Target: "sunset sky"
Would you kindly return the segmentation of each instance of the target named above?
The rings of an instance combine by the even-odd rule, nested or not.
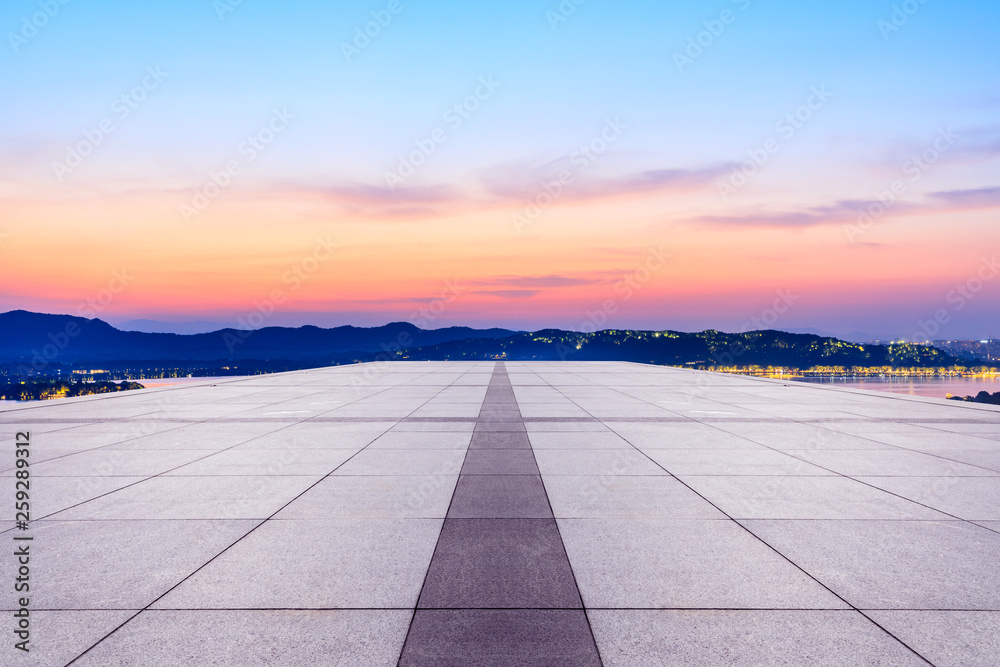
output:
[[[115,325],[138,319],[232,325],[260,310],[267,325],[374,325],[403,319],[431,328],[458,324],[515,328],[804,329],[908,338],[932,328],[936,339],[1000,336],[1000,5],[995,0],[642,2],[594,0],[477,2],[405,0],[349,2],[230,0],[123,1],[7,0],[0,9],[5,44],[0,50],[0,309],[95,315]]]

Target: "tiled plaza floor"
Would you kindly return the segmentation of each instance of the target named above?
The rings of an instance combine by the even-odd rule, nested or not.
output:
[[[1000,652],[1000,408],[624,363],[524,362],[397,362],[302,371],[0,408],[0,465],[2,553],[30,542],[30,655],[13,649],[15,557],[0,558],[4,637],[0,660],[3,665],[637,665],[997,665]],[[30,431],[31,521],[26,531],[15,528],[15,434]]]

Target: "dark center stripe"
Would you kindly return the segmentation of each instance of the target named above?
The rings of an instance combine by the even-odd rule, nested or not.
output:
[[[505,366],[501,361],[496,365],[445,522],[434,553],[399,662],[400,666],[445,665],[602,665],[573,574],[542,481]]]

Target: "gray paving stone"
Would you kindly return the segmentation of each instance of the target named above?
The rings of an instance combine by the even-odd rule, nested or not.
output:
[[[608,475],[592,476],[552,476],[545,477],[544,482],[555,516],[559,518],[650,519],[725,519],[725,515],[678,480],[668,476]]]
[[[458,474],[465,458],[465,451],[454,449],[401,450],[401,451],[367,449],[360,452],[336,470],[334,475],[411,475],[418,474],[434,476]]]
[[[894,450],[843,451],[798,451],[793,453],[798,457],[841,474],[855,476],[900,476],[904,477],[921,476],[1000,476],[998,472],[935,457],[924,453],[898,449]]]
[[[507,432],[520,433],[525,432],[524,423],[520,421],[486,421],[482,422],[478,422],[475,430],[477,434],[481,432],[494,433],[502,433]]]
[[[160,609],[410,608],[414,607],[443,522],[439,519],[385,519],[381,520],[276,520],[267,522],[187,580],[154,606]]]
[[[39,610],[142,609],[249,531],[259,522],[252,521],[52,521],[44,520],[31,523],[31,569],[37,576],[30,581],[32,607]],[[14,558],[4,558],[0,563],[0,573],[5,581],[13,581]]]
[[[771,450],[749,450],[745,449],[729,450],[707,449],[650,449],[643,450],[645,454],[658,463],[670,473],[676,475],[772,475],[795,476],[808,475],[830,476],[831,472],[811,464],[785,453]]]
[[[540,449],[534,451],[538,466],[544,476],[567,475],[667,475],[668,473],[642,453],[633,449],[609,450],[546,450]]]
[[[616,434],[609,432],[534,432],[529,434],[529,439],[534,450],[561,449],[579,450],[590,449],[634,449],[628,442]]]
[[[555,667],[599,667],[601,662],[592,640],[589,626],[583,610],[417,610],[409,637],[399,663],[400,667],[435,667],[443,665],[475,665],[485,667],[503,667],[534,664]]]
[[[861,477],[860,480],[877,487],[936,509],[959,518],[972,521],[1000,520],[1000,477]]]
[[[23,654],[12,646],[15,639],[3,643],[0,653],[6,665],[30,665],[34,667],[62,667],[100,640],[137,612],[137,610],[65,611],[44,611],[33,609],[30,613],[30,629],[29,654]]]
[[[557,519],[560,529],[585,605],[600,608],[750,608],[839,609],[847,606],[798,569],[733,522],[712,520],[653,520]]]
[[[945,520],[951,517],[908,500],[891,495],[853,479],[838,476],[816,477],[770,476],[682,476],[681,480],[733,518],[774,519],[912,519]]]
[[[56,459],[32,463],[32,477],[89,476],[119,476],[128,477],[156,475],[209,455],[211,452],[200,450],[170,450],[136,451],[104,450],[100,449],[76,453]]]
[[[555,521],[551,519],[459,519],[449,518],[445,522],[419,601],[420,608],[581,608],[581,603]]]
[[[227,476],[177,477],[155,477],[78,505],[52,516],[58,520],[137,519],[265,519],[319,480],[320,475],[308,476],[257,476],[249,477]]]
[[[183,665],[294,665],[317,664],[350,667],[395,665],[411,618],[411,612],[399,610],[253,610],[169,611],[154,610],[144,612],[98,645],[75,664],[108,667]]]
[[[967,449],[933,450],[923,450],[926,454],[995,471],[1000,473],[1000,445],[975,450]]]
[[[392,427],[390,433],[407,432],[425,432],[448,433],[466,433],[471,434],[475,427],[475,421],[437,421],[433,422],[411,421],[405,420]]]
[[[787,421],[784,406],[779,406],[778,414],[783,414],[782,418],[776,422],[766,423],[754,422],[717,424],[717,428],[741,436],[765,446],[781,450],[852,450],[887,449],[889,445],[863,437],[841,433],[831,429],[818,426]]]
[[[926,665],[925,661],[856,611],[722,610],[591,610],[588,614],[605,667],[640,667],[697,665],[755,667],[759,665],[781,665],[791,667],[803,665],[825,665],[829,667],[883,665],[913,666]]]
[[[633,422],[614,421],[607,423],[609,427],[633,445],[642,449],[722,449],[726,450],[741,449],[764,449],[763,446],[748,439],[702,424],[677,423],[673,424],[637,424]]]
[[[37,520],[70,507],[116,490],[143,481],[144,477],[89,477],[39,477],[31,479],[30,484],[32,492],[29,497],[32,517]],[[7,507],[14,508],[16,488],[12,477],[0,481],[1,488],[0,497]]]
[[[458,479],[457,475],[419,476],[332,476],[322,480],[275,515],[274,519],[332,519],[445,518]]]
[[[531,449],[528,436],[525,432],[517,431],[504,431],[500,432],[488,431],[477,431],[472,438],[470,446],[470,450],[481,449]]]
[[[210,422],[188,425],[154,434],[137,437],[117,442],[113,445],[112,449],[157,450],[218,450],[260,439],[267,440],[267,436],[281,430],[286,424],[267,422],[256,423],[243,421],[239,422]]]
[[[507,450],[497,449],[476,449],[468,452],[462,470],[462,475],[540,475],[533,454],[530,450],[512,449]]]
[[[960,521],[782,521],[749,520],[741,522],[769,544],[856,607],[866,609],[1000,609],[1000,580],[994,575],[1000,568],[1000,535],[975,525]]]
[[[528,433],[570,433],[589,432],[606,433],[611,431],[604,423],[595,420],[585,421],[535,421],[525,420],[525,427]]]
[[[467,432],[398,431],[394,429],[382,435],[370,444],[368,449],[457,449],[464,450],[468,448],[472,437],[471,427]]]
[[[462,475],[458,480],[448,517],[473,519],[484,518],[547,518],[553,516],[539,475]]]
[[[865,612],[878,623],[938,667],[995,667],[1000,653],[1000,611],[976,612],[948,611],[876,611]]]

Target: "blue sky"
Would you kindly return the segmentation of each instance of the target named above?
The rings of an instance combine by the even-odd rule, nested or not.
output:
[[[977,271],[979,250],[996,248],[995,204],[1000,147],[999,4],[982,1],[800,3],[747,0],[696,3],[587,0],[555,24],[560,2],[467,3],[399,0],[390,23],[348,60],[342,47],[391,2],[328,3],[245,0],[238,4],[198,0],[161,3],[12,0],[0,9],[6,44],[0,51],[0,81],[9,102],[0,109],[0,190],[22,213],[4,233],[32,248],[30,229],[58,218],[71,238],[90,224],[108,262],[136,254],[113,230],[126,216],[155,236],[168,227],[162,203],[199,186],[280,108],[295,117],[287,131],[242,172],[235,190],[267,200],[252,217],[219,204],[201,218],[208,230],[241,226],[262,244],[253,259],[278,268],[286,256],[268,257],[271,231],[317,217],[361,251],[386,258],[378,288],[344,287],[357,302],[384,302],[393,283],[401,300],[419,299],[445,278],[414,265],[416,293],[397,281],[398,259],[418,238],[447,239],[441,262],[455,276],[471,249],[498,248],[482,261],[489,276],[595,275],[632,268],[603,259],[592,247],[640,248],[667,240],[694,263],[719,236],[705,220],[756,221],[727,227],[724,245],[743,235],[744,273],[767,277],[738,303],[698,288],[705,276],[672,278],[664,277],[620,324],[734,327],[760,309],[774,290],[794,283],[817,293],[815,311],[800,310],[794,325],[839,328],[828,308],[838,286],[861,299],[868,275],[854,276],[855,261],[884,263],[877,299],[889,298],[897,281],[905,312],[888,316],[873,297],[848,328],[906,332],[955,285]],[[547,215],[552,223],[533,227],[531,247],[510,236],[506,219],[583,144],[595,137],[609,119],[619,119],[628,129],[580,178],[592,192],[613,193],[612,201],[581,207],[564,200]],[[819,239],[815,228],[847,225],[844,213],[897,179],[907,157],[928,148],[942,128],[952,128],[961,139],[905,193],[911,227],[897,215],[865,240],[886,256],[862,259],[839,232]],[[53,162],[112,113],[112,103],[142,82],[148,67],[167,74],[69,178],[53,179]],[[775,123],[802,106],[816,88],[831,93],[743,188],[721,200],[717,181],[778,134]],[[574,311],[543,322],[546,305],[509,301],[452,310],[452,317],[506,323],[573,324]],[[230,294],[178,313],[157,291],[109,316],[201,317],[206,310],[240,313],[253,294]],[[95,286],[70,271],[62,290],[42,280],[6,292],[5,304],[56,308]],[[447,138],[406,183],[405,194],[387,192],[385,174],[437,128],[446,128]],[[822,290],[806,265],[781,268],[763,258],[776,253],[822,253],[826,267],[846,267]],[[992,284],[976,304],[950,321],[956,335],[974,335],[993,326],[989,308],[998,304]],[[448,128],[443,115],[474,92],[484,78],[499,84],[460,127]],[[976,206],[934,211],[932,221],[921,208],[935,192],[979,191]],[[160,273],[196,271],[174,237]],[[52,201],[85,202],[91,212],[107,207],[101,222],[44,206]],[[901,267],[936,261],[946,252],[948,270],[898,275]],[[35,35],[23,39],[23,23],[48,7],[53,14]],[[331,308],[317,297],[292,309],[310,313]],[[370,318],[398,318],[406,307],[371,312]],[[718,258],[729,268],[739,256],[737,243]],[[556,258],[551,247],[578,247],[573,258]],[[787,225],[821,209],[824,220]],[[696,56],[678,68],[676,53]],[[686,50],[701,37],[701,53]]]

